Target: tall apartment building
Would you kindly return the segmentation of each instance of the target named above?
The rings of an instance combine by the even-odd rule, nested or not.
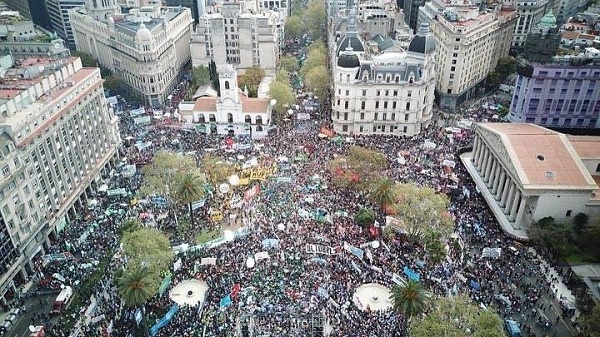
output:
[[[17,58],[24,58],[29,56],[46,55],[56,57],[63,57],[69,55],[69,51],[64,45],[64,41],[59,38],[53,39],[47,42],[43,40],[51,33],[36,26],[31,20],[27,20],[23,17],[14,13],[4,13],[0,18],[0,54],[7,55],[9,54]]]
[[[117,120],[109,108],[105,98],[99,68],[83,68],[79,58],[50,58],[39,55],[34,57],[14,61],[14,66],[2,70],[5,75],[0,81],[0,202],[0,297],[3,301],[7,291],[15,293],[16,285],[26,283],[33,274],[32,259],[39,254],[44,254],[50,243],[49,238],[57,239],[62,231],[75,216],[74,205],[87,198],[87,192],[94,190],[103,170],[108,167],[115,156],[120,141]]]
[[[408,50],[393,46],[380,53],[375,52],[365,46],[357,29],[356,9],[351,9],[345,34],[331,45],[333,72],[332,118],[334,131],[343,134],[373,134],[413,136],[419,133],[431,120],[435,86],[435,69],[434,58],[435,42],[429,30],[428,24],[424,24],[409,44]]]
[[[550,2],[547,0],[503,0],[503,6],[517,10],[518,15],[518,19],[513,32],[513,36],[511,44],[511,52],[515,54],[519,54],[523,52],[527,36],[533,27],[539,23],[544,14],[551,10]]]
[[[85,7],[80,7],[69,12],[74,34],[77,50],[92,55],[98,59],[99,63],[119,76],[127,84],[132,94],[144,99],[151,106],[161,106],[180,81],[182,68],[189,62],[191,28],[193,20],[190,9],[183,7],[168,7],[148,6],[129,10],[126,14],[121,14],[114,0],[103,0],[102,2],[88,1]]]
[[[412,28],[414,33],[416,31],[418,23],[419,11],[419,7],[425,5],[425,0],[403,0],[403,9],[405,22]]]
[[[590,3],[590,1],[584,0],[555,0],[558,6],[557,14],[557,19],[560,24],[567,22],[569,18],[577,15],[580,11],[584,11],[586,8],[586,4]]]
[[[497,4],[485,6],[478,6],[467,0],[458,4],[454,1],[446,0],[432,0],[420,8],[419,21],[429,23],[436,43],[436,93],[439,106],[445,109],[454,110],[457,105],[476,94],[477,87],[495,67],[500,58],[508,55],[512,39],[512,33],[517,20],[517,11]]]
[[[246,69],[255,66],[262,68],[268,73],[274,73],[277,69],[282,39],[284,22],[281,13],[269,10],[257,12],[243,10],[242,3],[236,2],[224,2],[219,12],[214,8],[207,8],[207,13],[202,17],[193,34],[190,44],[192,62],[193,66],[207,65],[212,59],[218,64],[231,64],[238,69]]]
[[[57,33],[62,39],[66,41],[69,48],[73,50],[75,49],[75,42],[68,12],[72,9],[84,5],[85,0],[46,0],[46,5],[47,11],[50,21],[51,30]]]
[[[586,48],[585,52],[578,56],[572,57],[556,57],[553,63],[544,64],[524,63],[517,67],[517,79],[508,117],[512,122],[521,122],[534,123],[541,126],[561,128],[600,128],[600,51],[594,48]]]
[[[36,24],[44,28],[49,29],[51,28],[46,7],[45,0],[2,0],[7,6],[10,10],[18,11],[23,17],[32,21]]]

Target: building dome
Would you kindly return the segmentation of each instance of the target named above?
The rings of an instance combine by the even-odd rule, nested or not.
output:
[[[409,45],[408,50],[410,52],[425,54],[429,54],[435,50],[435,43],[434,38],[431,34],[429,28],[429,23],[422,23],[420,26],[418,31],[416,35],[411,41]]]
[[[337,66],[343,68],[353,68],[360,67],[360,61],[357,55],[353,53],[351,48],[347,48],[345,52],[342,52],[337,61]]]
[[[141,23],[139,28],[136,33],[136,40],[145,41],[152,40],[153,37],[152,34],[148,28],[147,29],[144,23]]]
[[[350,35],[346,35],[338,41],[338,45],[337,54],[339,55],[344,51],[350,48],[354,51],[359,52],[364,52],[364,47],[362,41],[356,36]]]
[[[557,21],[555,16],[554,15],[552,10],[551,10],[541,19],[540,24],[541,26],[545,28],[556,28],[557,26]]]

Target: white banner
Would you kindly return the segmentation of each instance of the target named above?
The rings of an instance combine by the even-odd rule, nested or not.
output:
[[[264,251],[258,253],[256,253],[254,257],[256,261],[258,261],[262,259],[269,259],[270,257],[268,252]]]
[[[499,258],[501,255],[501,248],[494,248],[484,247],[482,253],[482,257],[487,258]]]
[[[392,281],[397,284],[399,285],[405,283],[403,278],[398,275],[399,274],[393,273],[392,276]]]
[[[216,265],[216,263],[217,259],[213,257],[208,257],[210,258],[202,258],[200,262],[201,262],[201,265]]]
[[[453,168],[455,167],[456,163],[454,161],[450,160],[443,160],[442,165],[443,166],[447,166]]]
[[[311,244],[307,244],[306,247],[306,252],[310,254],[316,254],[335,255],[336,251],[333,247],[320,245]]]
[[[174,271],[175,271],[179,270],[182,266],[182,261],[180,257],[174,264],[173,269],[174,267]]]

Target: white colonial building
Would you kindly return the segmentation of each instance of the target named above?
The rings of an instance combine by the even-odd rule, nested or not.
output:
[[[98,59],[99,63],[109,69],[127,83],[133,94],[143,98],[152,106],[162,105],[179,82],[181,71],[190,59],[190,41],[192,21],[191,11],[187,8],[150,6],[132,9],[127,14],[122,14],[114,0],[104,0],[102,1],[87,1],[85,7],[80,7],[69,12],[71,24],[74,34],[77,50],[89,54]]]
[[[270,127],[273,103],[270,98],[252,98],[240,90],[237,83],[237,73],[231,64],[218,66],[220,89],[220,95],[199,97],[193,102],[184,102],[179,105],[179,112],[185,121],[193,123],[196,130],[210,134],[215,134],[237,136],[248,136],[254,139],[266,137]]]
[[[434,55],[435,45],[427,25],[423,25],[406,50],[396,46],[388,48],[383,53],[374,53],[371,48],[366,48],[358,34],[357,30],[355,9],[352,9],[348,18],[348,25],[344,36],[339,38],[332,48],[334,86],[332,98],[332,116],[334,132],[345,134],[382,134],[411,136],[419,133],[424,126],[431,120],[435,86],[435,76]]]
[[[225,2],[219,7],[206,8],[207,12],[201,17],[191,38],[190,47],[193,66],[205,66],[213,60],[218,64],[232,64],[238,69],[247,69],[255,66],[263,69],[268,73],[274,73],[277,69],[280,52],[280,44],[282,40],[285,15],[280,12],[267,9],[256,10],[243,8],[244,2]]]
[[[526,230],[534,223],[545,217],[552,217],[560,221],[566,221],[580,213],[585,213],[592,217],[600,213],[600,191],[598,185],[600,181],[600,137],[568,136],[533,124],[511,123],[484,123],[476,125],[476,135],[472,152],[461,155],[462,160],[502,227],[512,236],[523,239],[527,238]]]

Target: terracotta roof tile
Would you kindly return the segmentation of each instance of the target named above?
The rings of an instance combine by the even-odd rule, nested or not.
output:
[[[201,97],[196,100],[193,111],[216,111],[217,102],[217,98],[213,97]]]

